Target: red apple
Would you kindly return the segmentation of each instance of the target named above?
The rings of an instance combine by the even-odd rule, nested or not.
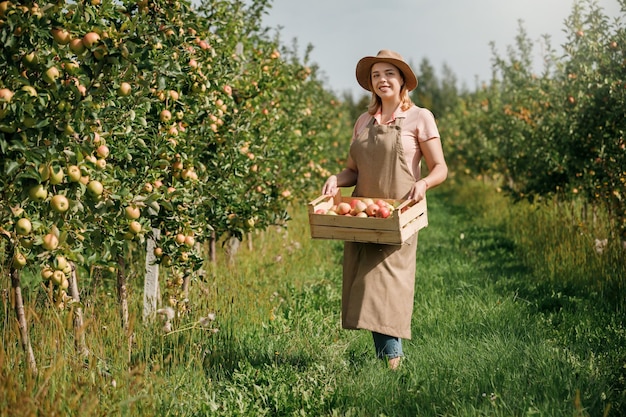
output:
[[[109,148],[105,145],[100,145],[96,150],[96,154],[101,158],[105,158],[109,156],[110,152]]]
[[[172,115],[170,111],[168,110],[162,110],[159,116],[160,120],[163,122],[167,122],[171,120],[172,119]]]
[[[2,88],[1,90],[0,88],[0,101],[10,102],[14,94],[12,91],[6,88]]]
[[[387,205],[382,207],[380,207],[377,214],[377,217],[384,218],[385,218],[389,217],[390,213],[391,213]]]
[[[366,214],[371,217],[376,217],[377,214],[380,208],[380,206],[374,203],[369,204],[366,209]]]

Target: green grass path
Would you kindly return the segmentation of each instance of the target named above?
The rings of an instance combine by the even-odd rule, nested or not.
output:
[[[621,415],[624,411],[624,319],[598,306],[591,296],[546,284],[520,262],[519,250],[506,232],[507,206],[501,199],[485,199],[484,190],[461,190],[457,188],[433,190],[429,199],[429,227],[419,233],[418,268],[412,340],[404,341],[405,359],[399,371],[389,371],[382,362],[375,359],[370,334],[365,331],[347,331],[339,328],[342,243],[334,241],[309,241],[305,218],[296,213],[290,233],[303,239],[302,249],[286,259],[285,265],[273,271],[279,301],[270,319],[253,331],[229,334],[214,361],[227,377],[217,380],[215,388],[230,398],[214,402],[213,411],[235,401],[232,392],[244,397],[242,415],[414,416],[578,416]]]

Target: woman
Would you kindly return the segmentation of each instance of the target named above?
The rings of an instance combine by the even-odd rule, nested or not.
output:
[[[427,190],[441,184],[447,177],[447,168],[435,119],[430,111],[416,106],[409,97],[409,92],[417,87],[418,81],[410,67],[398,53],[382,49],[377,55],[362,58],[357,64],[356,75],[358,83],[372,94],[368,111],[360,116],[355,123],[346,168],[327,179],[321,192],[325,195],[335,195],[340,187],[354,187],[353,196],[395,199],[412,199],[418,201],[424,198]],[[397,369],[403,355],[402,339],[411,339],[411,317],[413,312],[417,238],[416,234],[403,245],[388,245],[353,242],[344,242],[342,305],[342,327],[348,329],[365,329],[372,332],[377,357],[388,360],[390,369]],[[428,176],[421,177],[420,164],[423,157],[428,167]]]

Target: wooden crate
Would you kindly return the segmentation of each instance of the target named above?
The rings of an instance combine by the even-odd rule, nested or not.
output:
[[[308,211],[311,236],[314,239],[327,239],[397,245],[402,244],[410,237],[428,225],[426,198],[415,204],[413,200],[397,200],[383,199],[396,207],[388,218],[378,218],[320,214],[315,214],[318,209],[327,210],[342,201],[349,202],[358,197],[344,197],[320,196],[308,204]]]

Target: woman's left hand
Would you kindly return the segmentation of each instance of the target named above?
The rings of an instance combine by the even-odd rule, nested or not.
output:
[[[408,199],[414,200],[418,202],[425,198],[427,188],[428,188],[426,180],[420,179],[419,181],[415,182],[408,195]]]

